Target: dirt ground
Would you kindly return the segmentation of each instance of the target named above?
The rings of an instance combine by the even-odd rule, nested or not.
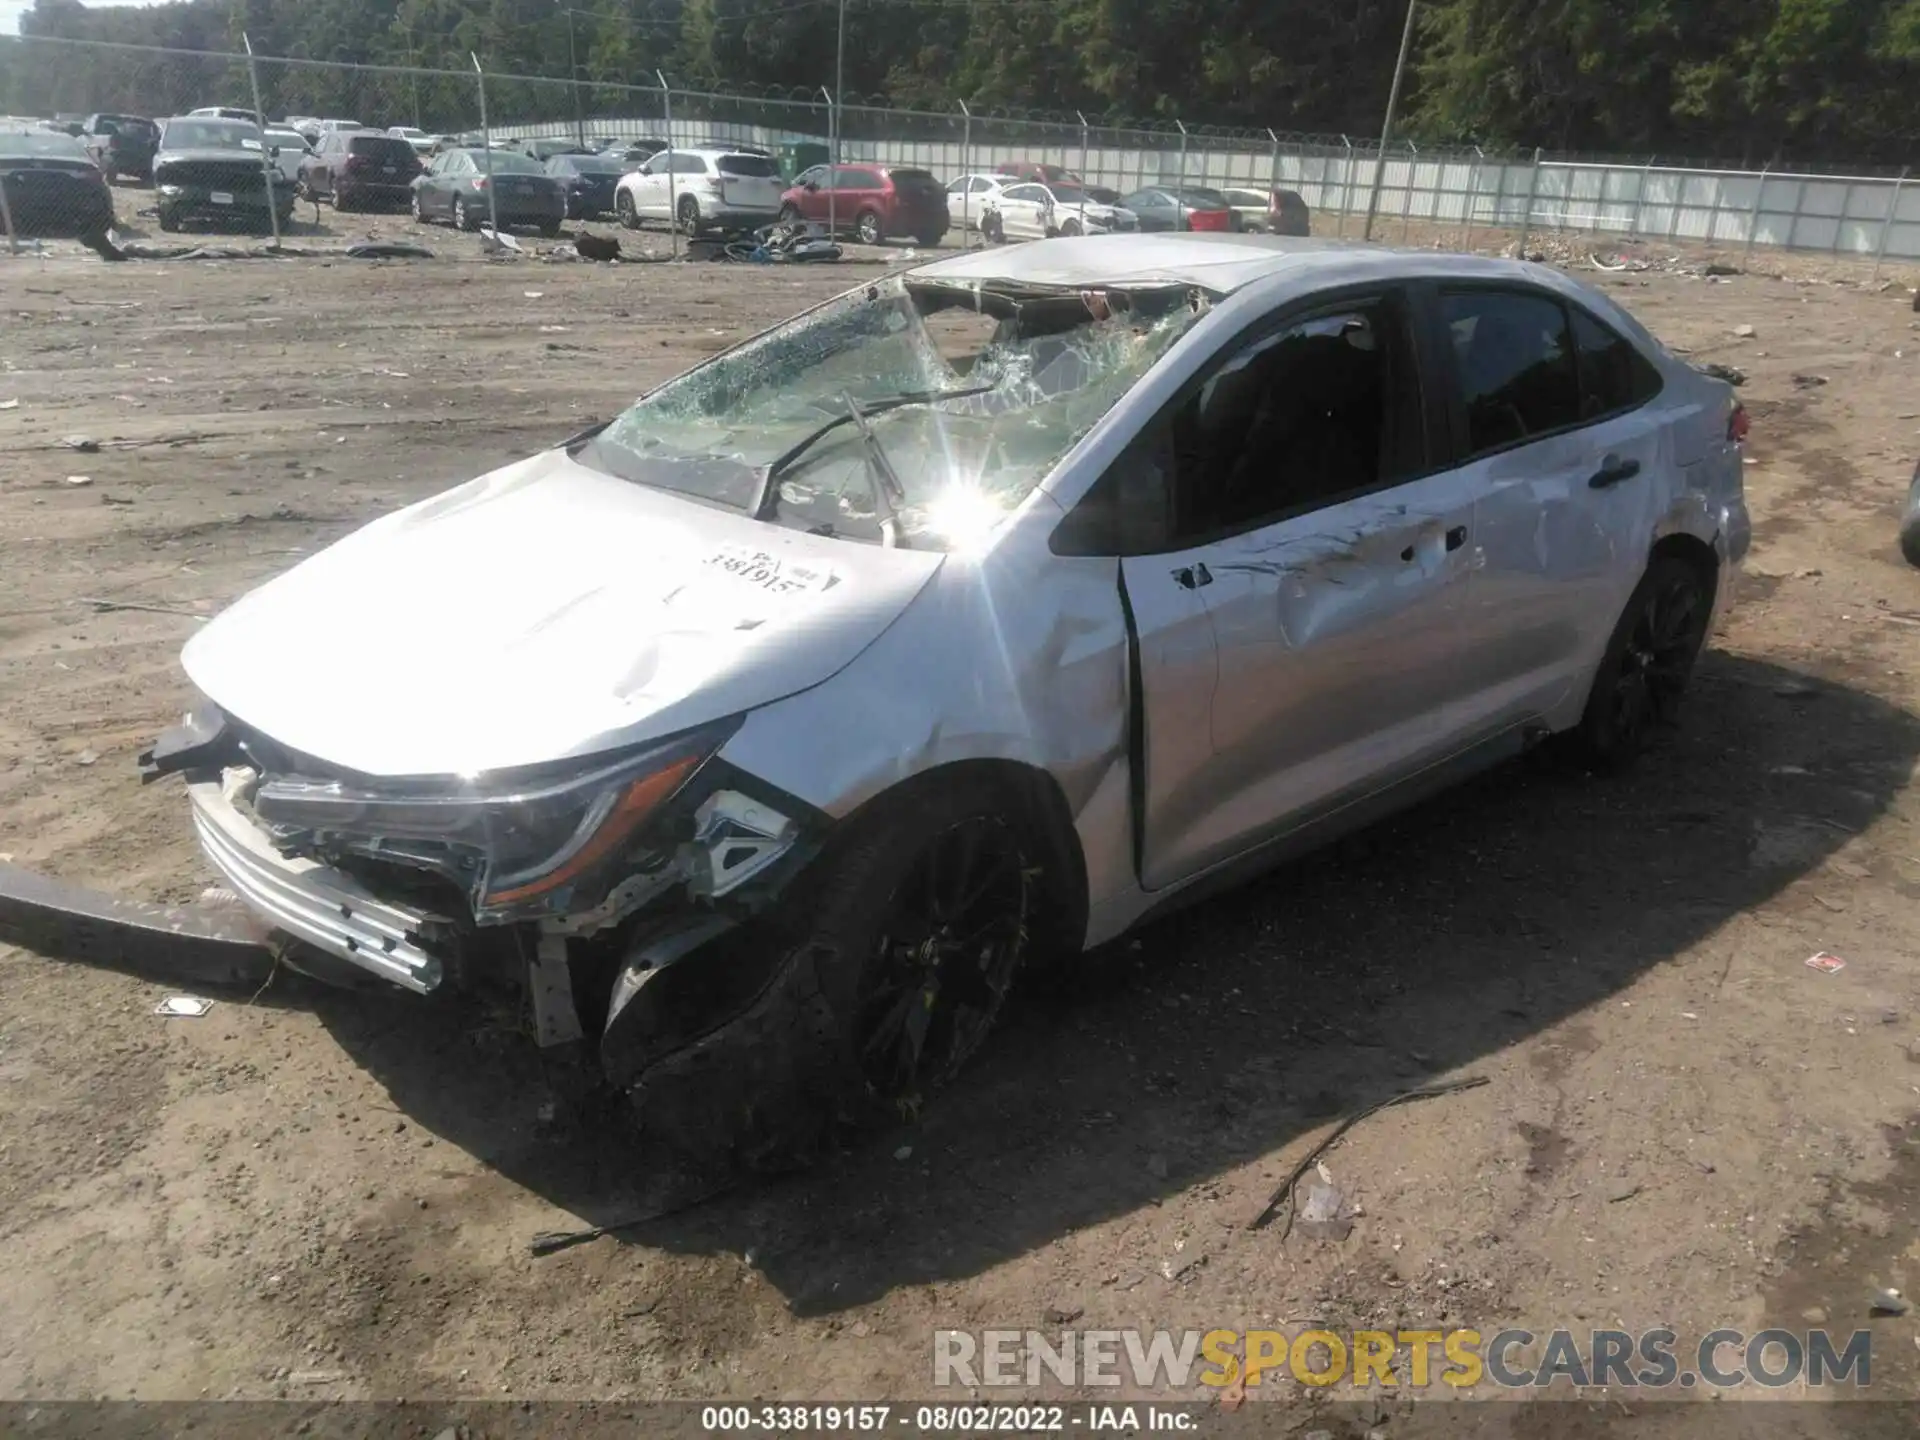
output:
[[[537,1053],[486,1017],[398,994],[329,992],[286,976],[190,1020],[151,1014],[166,986],[0,948],[0,1397],[928,1397],[934,1328],[1472,1325],[1873,1329],[1875,1392],[1920,1398],[1920,1316],[1868,1318],[1871,1287],[1920,1285],[1920,723],[1920,577],[1896,551],[1897,510],[1920,443],[1920,327],[1907,296],[1797,265],[1792,278],[1593,273],[1672,345],[1747,369],[1756,541],[1739,608],[1702,663],[1684,730],[1630,778],[1597,781],[1526,762],[1117,946],[1080,994],[1021,1006],[980,1062],[924,1119],[806,1177],[735,1192],[628,1234],[534,1259],[534,1233],[623,1219],[647,1188],[620,1143],[554,1120]],[[481,262],[470,238],[432,232],[453,260],[105,263],[64,254],[0,266],[0,854],[71,880],[179,900],[209,885],[177,785],[139,786],[132,759],[189,698],[176,658],[194,618],[93,605],[124,601],[205,615],[364,520],[559,439],[690,362],[873,271]],[[1329,1118],[1431,1078],[1470,1075],[1488,1086],[1368,1118],[1324,1162],[1360,1213],[1343,1243],[1248,1225]],[[1259,1394],[1307,1410],[1306,1392],[1283,1381]],[[1846,958],[1834,975],[1802,963],[1819,950]]]

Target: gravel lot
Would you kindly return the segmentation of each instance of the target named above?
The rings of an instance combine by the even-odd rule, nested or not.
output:
[[[1120,945],[1081,994],[1021,1007],[979,1065],[921,1121],[805,1178],[743,1190],[633,1232],[536,1260],[533,1233],[624,1218],[649,1188],[621,1143],[553,1118],[537,1054],[501,1018],[387,993],[331,993],[284,976],[195,1020],[153,1016],[161,985],[0,947],[0,1397],[925,1397],[934,1327],[1370,1325],[1873,1328],[1875,1391],[1920,1397],[1917,1317],[1867,1318],[1871,1287],[1920,1283],[1920,810],[1910,785],[1920,753],[1920,574],[1900,563],[1894,529],[1920,438],[1920,328],[1907,297],[1796,261],[1788,278],[1653,271],[1600,277],[1670,343],[1747,369],[1756,543],[1740,606],[1703,661],[1684,732],[1631,777],[1601,782],[1523,763]],[[0,854],[71,880],[180,900],[207,886],[177,785],[138,786],[132,758],[188,699],[176,658],[193,618],[93,606],[118,600],[206,614],[360,522],[558,439],[691,362],[876,270],[481,262],[471,239],[434,231],[435,262],[102,262],[72,255],[0,265]],[[1325,1161],[1362,1215],[1339,1244],[1247,1225],[1328,1118],[1427,1079],[1477,1074],[1487,1087],[1376,1115]],[[1824,949],[1849,962],[1830,976],[1802,963]],[[1287,1382],[1259,1397],[1309,1403]]]

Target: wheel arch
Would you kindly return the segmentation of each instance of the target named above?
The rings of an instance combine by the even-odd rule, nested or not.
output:
[[[860,836],[904,810],[914,807],[932,790],[953,787],[984,796],[1014,819],[1041,859],[1042,916],[1037,949],[1043,954],[1071,954],[1078,951],[1086,932],[1089,900],[1086,863],[1068,799],[1057,778],[1043,767],[1010,758],[982,757],[948,760],[921,771],[865,800],[835,828],[846,837]]]
[[[1661,536],[1652,546],[1648,556],[1648,567],[1663,556],[1673,556],[1692,566],[1700,576],[1707,590],[1710,606],[1717,599],[1720,574],[1720,557],[1715,548],[1708,542],[1689,532],[1678,531]]]

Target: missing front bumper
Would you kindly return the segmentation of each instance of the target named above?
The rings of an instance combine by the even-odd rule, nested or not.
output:
[[[188,783],[195,828],[205,855],[243,902],[276,929],[341,960],[422,995],[437,989],[443,977],[442,963],[422,942],[422,929],[446,922],[429,912],[380,899],[348,875],[312,860],[283,858],[232,801],[222,780],[202,779]]]

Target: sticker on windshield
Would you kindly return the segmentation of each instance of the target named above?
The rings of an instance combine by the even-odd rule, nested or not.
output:
[[[779,557],[763,550],[741,545],[728,545],[708,556],[705,563],[734,578],[777,595],[818,592],[834,584],[835,576],[824,566]]]

